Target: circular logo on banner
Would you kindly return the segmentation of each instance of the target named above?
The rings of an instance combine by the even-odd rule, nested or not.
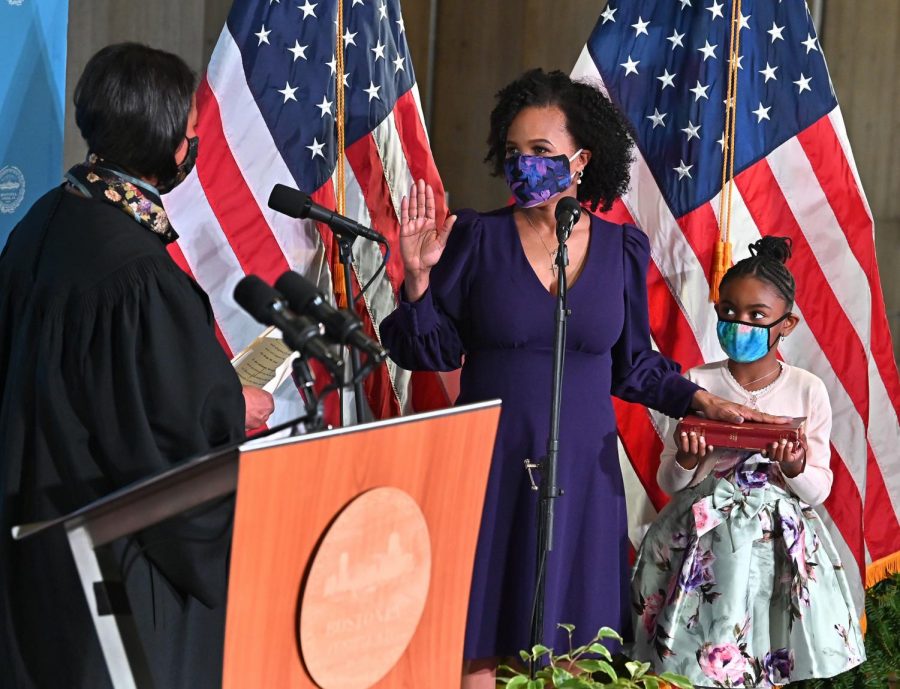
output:
[[[380,681],[399,661],[413,637],[425,608],[431,576],[431,544],[425,517],[412,497],[401,489],[385,487],[370,490],[349,503],[329,528],[315,554],[301,595],[299,615],[299,641],[304,663],[313,681],[322,689],[368,689]]]
[[[26,182],[25,178],[20,169],[14,166],[6,166],[0,169],[0,213],[10,214],[16,211],[21,204],[25,196]]]

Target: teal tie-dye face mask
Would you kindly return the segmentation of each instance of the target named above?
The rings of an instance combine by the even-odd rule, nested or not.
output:
[[[720,319],[717,325],[717,335],[722,348],[730,359],[739,363],[748,363],[756,361],[764,357],[772,348],[777,340],[770,343],[770,330],[788,317],[790,311],[772,323],[767,325],[752,324],[741,321],[728,321]]]

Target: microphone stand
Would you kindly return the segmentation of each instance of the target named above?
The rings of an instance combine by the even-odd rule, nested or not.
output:
[[[335,237],[337,238],[339,250],[339,258],[343,267],[345,292],[347,296],[347,307],[355,313],[355,307],[352,286],[352,248],[355,237],[346,233],[334,230]],[[359,353],[356,348],[350,346],[352,376],[355,408],[357,423],[361,423],[366,420],[365,410],[363,400],[363,388],[362,381],[359,375],[361,364]],[[341,420],[343,426],[343,401],[344,393],[342,387],[341,398]]]
[[[313,432],[321,429],[323,425],[322,407],[314,389],[315,379],[305,356],[301,354],[292,364],[292,378],[299,391],[304,402],[305,416],[295,422],[291,435],[296,434],[299,423],[304,423],[308,431]]]
[[[547,454],[541,466],[543,470],[539,490],[537,561],[535,592],[533,606],[530,648],[543,643],[543,629],[546,592],[546,571],[549,554],[553,546],[554,500],[564,494],[558,485],[557,472],[559,450],[560,420],[567,320],[570,313],[567,307],[567,281],[566,268],[569,262],[566,241],[573,228],[557,226],[559,246],[555,261],[558,269],[552,385],[551,392],[550,429],[547,444]],[[530,663],[530,673],[533,680],[537,669],[537,664],[533,659]],[[535,464],[525,463],[529,470],[535,468]]]

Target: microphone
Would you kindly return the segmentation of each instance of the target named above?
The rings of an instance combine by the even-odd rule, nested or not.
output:
[[[299,190],[278,183],[273,189],[268,200],[268,206],[278,212],[296,218],[307,218],[327,224],[337,235],[349,235],[353,237],[359,237],[384,244],[388,244],[386,238],[376,231],[366,227],[346,217],[313,202],[309,195]]]
[[[579,220],[581,213],[581,207],[577,199],[573,197],[568,196],[563,198],[557,203],[555,211],[555,217],[557,221],[557,238],[560,243],[565,242],[569,237],[575,224]]]
[[[324,325],[326,333],[338,342],[357,348],[379,363],[387,357],[387,352],[378,341],[367,335],[363,330],[361,320],[349,310],[339,310],[328,304],[315,286],[296,272],[287,271],[276,281],[275,286],[278,291],[285,295],[292,309],[298,313],[310,316]]]
[[[343,368],[343,360],[330,349],[323,339],[323,330],[319,324],[290,310],[287,303],[279,292],[254,275],[248,275],[237,283],[233,294],[235,301],[260,323],[264,325],[277,327],[281,332],[285,343],[292,349],[320,360],[335,372]]]

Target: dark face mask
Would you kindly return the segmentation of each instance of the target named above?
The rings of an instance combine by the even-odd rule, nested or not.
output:
[[[156,186],[160,194],[164,194],[169,192],[181,183],[194,168],[197,160],[199,145],[199,136],[187,138],[188,144],[188,150],[183,161],[177,166],[175,174],[171,178],[159,180]]]

